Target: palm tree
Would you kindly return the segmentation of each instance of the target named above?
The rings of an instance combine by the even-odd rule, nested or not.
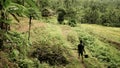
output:
[[[12,7],[16,5],[12,4],[11,0],[1,0],[0,3],[1,1],[0,5],[2,6],[0,12],[1,10],[1,16],[0,14],[1,18],[0,25],[1,30],[5,30],[6,31],[10,30],[10,22],[11,24],[9,17],[10,13],[19,23],[19,21],[15,15],[13,14],[16,13],[12,11],[14,10],[11,10],[15,8],[17,7]],[[11,9],[11,8],[12,8],[12,9]]]
[[[3,44],[4,38],[4,33],[8,32],[10,29],[11,20],[9,16],[9,15],[13,16],[14,19],[19,22],[19,20],[16,15],[19,14],[25,13],[23,12],[28,10],[23,6],[16,3],[14,3],[10,0],[0,0],[0,43],[1,47],[4,43]],[[22,9],[22,10],[21,11],[21,9]]]

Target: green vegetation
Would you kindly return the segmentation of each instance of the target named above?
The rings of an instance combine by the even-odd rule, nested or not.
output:
[[[80,65],[80,61],[77,58],[77,53],[75,49],[76,49],[77,45],[79,42],[79,38],[84,40],[87,53],[89,56],[89,58],[83,60],[87,68],[88,67],[95,68],[99,66],[100,68],[113,67],[119,67],[120,65],[119,61],[120,62],[119,58],[120,54],[119,55],[119,50],[114,47],[115,44],[113,44],[101,39],[101,34],[99,34],[99,31],[95,31],[94,34],[90,32],[93,32],[94,30],[92,29],[96,28],[97,30],[101,29],[101,31],[108,31],[103,34],[106,35],[107,33],[111,33],[110,35],[112,35],[112,33],[116,32],[112,37],[116,39],[114,41],[118,42],[120,37],[116,36],[119,35],[119,28],[106,27],[95,25],[86,24],[82,24],[76,27],[70,27],[65,25],[59,26],[60,25],[45,24],[44,22],[44,26],[39,27],[35,28],[31,31],[31,43],[30,47],[26,42],[28,42],[21,39],[24,38],[28,39],[22,34],[19,35],[19,33],[13,33],[14,34],[13,36],[15,37],[12,37],[12,33],[10,36],[7,36],[8,38],[14,42],[16,41],[17,42],[11,45],[9,44],[10,47],[8,47],[8,44],[6,44],[3,51],[6,53],[6,50],[9,50],[9,48],[12,48],[11,51],[7,51],[11,53],[6,55],[10,55],[10,59],[11,63],[16,61],[16,65],[19,65],[19,67],[25,67],[30,68],[28,67],[38,68],[44,67],[43,68],[61,67],[60,68],[65,66],[66,68],[70,68],[77,67],[75,68],[83,67],[82,62]],[[110,40],[109,36],[105,36],[106,38]],[[56,58],[57,59],[52,59],[52,57]],[[65,58],[60,58],[60,57],[64,57]],[[41,60],[41,63],[38,61]],[[113,30],[111,31],[109,32],[109,30]],[[26,34],[27,33],[23,34],[26,35]],[[18,44],[22,43],[21,44],[21,45]],[[41,25],[40,23],[39,25]],[[89,27],[89,31],[88,29]],[[118,37],[118,41],[117,39]],[[20,38],[20,42],[19,40]],[[91,26],[93,27],[90,27]],[[108,29],[109,28],[111,29]],[[55,57],[56,56],[58,57]],[[44,59],[45,58],[47,59]],[[61,61],[62,60],[64,61]],[[51,65],[53,66],[50,66]]]
[[[120,1],[118,0],[0,0],[0,68],[119,68],[120,66],[120,58],[119,60],[120,52]],[[81,62],[81,59],[78,59],[77,48],[78,43],[79,45],[79,40],[83,40],[85,47],[86,53],[88,54],[88,58],[84,58],[84,63]]]
[[[120,54],[119,55],[119,50],[117,50],[112,46],[109,45],[114,45],[114,43],[108,44],[110,43],[105,43],[109,40],[112,40],[108,38],[110,37],[109,36],[105,36],[103,35],[107,35],[107,33],[109,33],[111,36],[111,33],[114,33],[114,31],[108,32],[106,31],[109,31],[109,29],[105,29],[109,27],[106,27],[95,25],[94,25],[83,24],[79,26],[83,29],[82,33],[79,31],[82,31],[77,28],[77,30],[75,29],[80,35],[81,38],[85,41],[86,47],[89,51],[87,51],[92,53],[90,53],[93,59],[93,57],[98,59],[96,60],[98,61],[99,59],[99,62],[101,62],[105,63],[105,66],[102,66],[106,68],[106,66],[110,67],[109,66],[114,68],[115,67],[119,67],[119,63],[120,65],[119,61],[120,61],[118,58]],[[115,33],[117,34],[114,34],[114,38],[119,38],[118,40],[119,42],[120,37],[116,36],[119,34]],[[104,32],[101,32],[99,34],[99,29],[102,29],[100,30]],[[102,38],[104,39],[101,39],[101,34],[103,37]],[[98,30],[94,32],[93,32],[94,30]],[[114,57],[112,56],[114,53]],[[118,28],[115,29],[117,30],[120,28],[116,29]],[[103,38],[106,37],[106,39]],[[112,39],[113,41],[115,40],[113,39]],[[100,65],[99,63],[98,65]],[[101,66],[100,68],[102,68]],[[92,27],[89,27],[90,26]],[[95,28],[97,29],[94,29]]]

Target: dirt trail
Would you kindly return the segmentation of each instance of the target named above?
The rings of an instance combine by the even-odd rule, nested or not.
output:
[[[78,59],[77,49],[72,49],[74,59],[77,59],[81,66],[81,68],[87,68],[85,64],[85,63],[82,62],[81,59]],[[61,26],[62,33],[65,38],[71,31],[71,28],[67,26]],[[70,48],[72,48],[71,45]]]
[[[85,62],[82,62],[82,60],[81,59],[78,59],[78,54],[77,54],[77,50],[72,50],[73,51],[73,55],[75,59],[77,59],[82,66],[81,66],[82,68],[87,68],[87,66],[85,65]],[[85,59],[85,58],[84,58]],[[83,60],[84,61],[84,60]]]

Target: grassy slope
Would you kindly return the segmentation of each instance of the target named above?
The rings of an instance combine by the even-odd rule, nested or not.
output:
[[[119,47],[120,46],[119,41],[120,43],[120,28],[111,27],[107,27],[91,24],[82,24],[80,25],[74,29],[78,31],[79,31],[78,28],[78,27],[83,30],[82,31],[80,34],[82,34],[81,37],[87,41],[87,45],[86,43],[89,54],[90,52],[93,59],[94,58],[105,64],[104,67],[107,66],[119,67],[120,63],[119,64],[120,59],[119,61],[120,51],[114,47],[118,46],[116,47]],[[118,44],[107,42],[109,41],[113,41],[117,43],[118,43]],[[92,42],[94,43],[89,43]]]
[[[102,37],[103,37],[109,40],[111,40],[119,43],[120,41],[120,28],[118,28],[106,27],[97,25],[83,24],[79,25],[76,27],[71,27],[62,25],[58,25],[46,24],[46,28],[50,29],[47,31],[54,34],[51,35],[57,34],[56,33],[60,34],[60,35],[63,39],[61,40],[64,40],[67,47],[72,48],[73,48],[73,49],[77,47],[76,45],[77,45],[79,41],[78,40],[79,37],[83,39],[87,45],[86,47],[87,53],[88,53],[90,57],[87,59],[85,59],[85,62],[83,66],[82,62],[81,64],[77,58],[77,54],[76,50],[74,50],[70,49],[71,53],[71,55],[76,55],[72,57],[75,58],[71,60],[75,62],[70,63],[72,64],[67,65],[68,68],[74,68],[72,67],[79,68],[80,66],[84,68],[84,66],[89,67],[95,68],[98,67],[102,68],[104,67],[113,66],[118,67],[118,66],[120,63],[118,63],[120,60],[118,60],[120,55],[118,50],[115,48],[113,47],[115,46],[109,46],[113,44],[110,44],[104,40],[99,39]]]
[[[67,56],[67,57],[70,62],[71,63],[67,65],[66,68],[86,68],[84,67],[91,68],[105,68],[109,66],[114,67],[119,67],[120,65],[119,55],[120,57],[120,51],[115,48],[114,46],[115,44],[108,43],[106,40],[107,38],[107,40],[111,40],[118,43],[120,42],[120,28],[106,27],[97,25],[85,24],[78,25],[77,27],[71,27],[66,25],[62,25],[54,24],[55,25],[48,23],[42,23],[38,21],[34,20],[33,21],[31,35],[31,40],[33,44],[36,43],[41,45],[46,44],[50,44],[51,46],[63,44],[63,46],[67,47],[66,51],[69,51],[70,55],[71,56]],[[77,51],[73,49],[76,49],[79,42],[78,38],[79,38],[83,39],[85,43],[85,47],[88,55],[90,57],[84,60],[85,61],[83,65],[77,58]],[[23,20],[22,18],[22,23],[19,23],[22,25],[17,25],[15,29],[14,27],[13,30],[17,29],[19,31],[20,29],[20,32],[24,32],[28,31],[28,26],[26,22],[28,22],[28,20],[27,19]],[[46,68],[50,67],[50,66],[46,64],[42,64],[41,66],[42,68]],[[29,49],[32,50],[33,48]],[[57,68],[59,67],[54,66]],[[22,24],[23,22],[24,24],[24,25]],[[110,45],[114,45],[113,46],[112,46]],[[105,40],[103,40],[104,38]]]
[[[107,39],[110,40],[118,42],[120,42],[120,28],[111,27],[107,27],[96,25],[92,25],[88,24],[90,25],[86,24],[81,25],[81,28],[86,29],[84,30],[90,33],[99,37],[102,37]]]

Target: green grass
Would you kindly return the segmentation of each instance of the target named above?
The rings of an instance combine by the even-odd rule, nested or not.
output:
[[[91,58],[93,58],[97,59],[97,62],[100,63],[100,64],[97,64],[97,67],[98,65],[102,64],[103,67],[101,67],[99,66],[100,68],[106,67],[110,67],[114,68],[115,66],[115,68],[120,66],[120,65],[119,61],[120,63],[119,56],[120,56],[119,52],[120,52],[119,50],[115,48],[113,44],[110,44],[104,40],[99,39],[102,37],[103,38],[107,38],[105,39],[111,40],[116,42],[120,42],[119,39],[120,41],[120,35],[119,37],[120,33],[120,28],[107,27],[96,25],[86,24],[82,24],[77,27],[73,29],[76,30],[79,35],[81,38],[82,39],[85,41],[86,47],[88,51],[88,52],[91,56]],[[96,62],[92,62],[92,64],[96,63]],[[89,62],[89,60],[85,60],[88,62]],[[92,66],[94,66],[93,64]]]
[[[47,44],[48,42],[51,46],[54,45],[58,45],[61,41],[63,44],[59,44],[61,45],[63,45],[69,49],[69,52],[71,56],[74,55],[75,51],[71,49],[77,48],[77,44],[79,43],[79,38],[84,40],[87,53],[89,56],[89,58],[87,59],[85,59],[85,63],[86,67],[96,68],[100,67],[98,68],[105,68],[109,66],[112,67],[118,67],[120,65],[119,60],[120,62],[119,58],[120,54],[119,55],[119,50],[117,50],[114,46],[110,46],[113,45],[106,42],[103,40],[99,39],[101,36],[110,40],[112,39],[114,41],[119,42],[119,37],[120,39],[119,34],[119,28],[107,27],[97,25],[83,24],[79,25],[76,27],[71,27],[64,25],[59,25],[45,24],[48,25],[44,28],[39,28],[32,30],[34,31],[33,34],[32,38],[34,39],[36,37],[35,42],[38,38],[39,41],[41,39],[42,40],[46,39],[46,42],[43,42]],[[76,56],[75,56],[71,59],[70,55],[69,57],[67,56],[67,58],[68,58],[70,62],[66,67],[67,68],[71,68],[75,67],[78,68],[83,66],[78,60],[77,58],[76,60],[77,55],[76,53]],[[57,39],[58,39],[60,40],[57,41]],[[66,52],[68,51],[67,49]],[[69,54],[65,54],[67,55],[68,55]],[[37,35],[37,37],[35,36]],[[54,38],[55,40],[53,40]],[[39,43],[41,42],[37,42]],[[40,31],[37,31],[38,30]],[[42,38],[43,37],[45,38]]]
[[[98,37],[102,37],[107,39],[110,40],[118,42],[120,42],[120,28],[110,27],[106,27],[93,24],[94,25],[87,24],[78,25],[82,28],[80,29],[84,29],[86,32],[90,32],[89,33]]]
[[[119,43],[120,41],[120,28],[111,27],[107,27],[98,25],[90,24],[78,24],[78,26],[76,27],[71,27],[67,25],[62,25],[50,23],[44,23],[44,27],[39,24],[38,28],[36,25],[31,31],[31,46],[28,46],[26,50],[22,47],[20,47],[19,51],[17,48],[13,48],[12,52],[10,55],[14,56],[15,59],[17,59],[16,64],[18,64],[20,66],[30,68],[67,68],[84,68],[85,65],[88,68],[105,68],[109,67],[114,68],[119,68],[120,66],[120,60],[119,58],[120,54],[120,50],[116,49],[113,44],[106,42],[108,41],[103,40],[103,38],[114,41]],[[37,48],[41,47],[45,47],[47,46],[50,48],[46,48],[45,51],[49,53],[52,53],[53,51],[57,53],[61,53],[59,54],[63,56],[70,62],[65,66],[61,65],[56,65],[52,66],[47,63],[40,63],[38,59],[33,57],[31,57],[31,55]],[[85,49],[87,53],[89,56],[89,58],[85,58],[84,60],[84,64],[82,64],[80,60],[77,59],[78,55],[77,54],[77,50],[74,50],[77,48],[77,44],[79,44],[79,39],[81,39],[84,41],[85,45]],[[13,43],[15,38],[15,42],[17,38],[19,41],[21,37],[23,39],[25,38],[26,39],[27,33],[21,34],[20,33],[20,38],[18,37],[13,37]],[[20,56],[26,56],[22,58],[20,60],[18,56],[23,52],[27,53],[26,54]],[[24,42],[19,42],[16,44],[23,44],[21,45],[25,47],[25,40]],[[33,23],[33,25],[35,24],[37,23]],[[23,36],[24,34],[26,36]],[[19,34],[18,35],[19,37]]]

